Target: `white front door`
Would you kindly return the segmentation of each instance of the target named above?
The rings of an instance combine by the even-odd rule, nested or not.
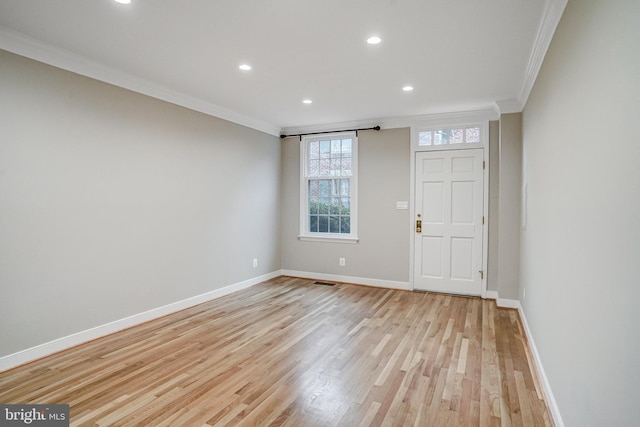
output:
[[[414,227],[415,237],[414,260],[414,289],[420,290],[470,295],[482,295],[483,237],[483,149],[463,149],[459,150],[415,152],[415,198]]]

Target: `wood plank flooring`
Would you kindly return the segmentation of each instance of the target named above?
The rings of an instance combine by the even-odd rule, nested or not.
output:
[[[402,291],[343,284],[322,286],[305,279],[280,277],[245,290],[82,345],[0,374],[0,403],[70,403],[71,426],[504,426],[553,426],[534,369],[517,311],[497,308],[494,301],[437,294]]]

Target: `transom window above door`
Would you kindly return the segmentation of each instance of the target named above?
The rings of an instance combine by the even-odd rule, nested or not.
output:
[[[482,143],[482,134],[480,126],[465,126],[467,127],[446,128],[426,130],[422,130],[418,132],[418,146],[440,146],[444,145],[477,144]]]

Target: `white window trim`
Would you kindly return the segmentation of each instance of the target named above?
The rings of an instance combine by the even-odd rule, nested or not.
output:
[[[359,239],[356,237],[342,237],[338,234],[323,233],[328,235],[326,237],[318,236],[300,235],[298,236],[299,240],[304,241],[318,242],[331,243],[358,243]]]
[[[302,241],[337,243],[358,243],[359,239],[357,234],[358,202],[358,138],[356,132],[344,132],[342,133],[329,133],[310,136],[302,136],[300,142],[300,232],[297,238]],[[352,172],[350,188],[351,192],[350,197],[350,234],[326,233],[312,233],[308,231],[308,218],[309,220],[308,208],[307,161],[307,152],[308,142],[313,140],[345,138],[346,137],[352,138]]]

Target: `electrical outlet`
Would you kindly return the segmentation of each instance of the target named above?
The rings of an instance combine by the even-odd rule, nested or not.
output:
[[[343,268],[346,264],[346,259],[344,258],[339,258],[339,266],[343,266]]]
[[[259,259],[255,258],[253,260],[253,268],[257,268],[258,266],[258,260]]]

